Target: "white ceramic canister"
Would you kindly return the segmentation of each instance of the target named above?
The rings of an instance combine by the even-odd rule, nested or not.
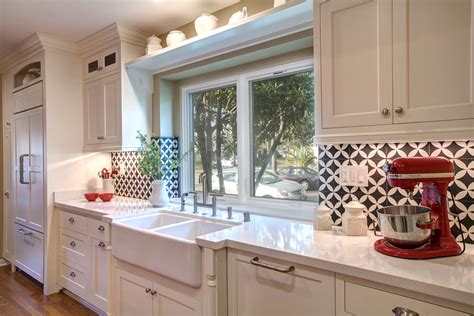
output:
[[[342,217],[342,230],[345,235],[354,236],[366,236],[368,228],[366,215],[364,214],[365,206],[360,203],[354,199],[349,203],[344,206],[345,211]]]
[[[171,31],[166,38],[166,43],[168,47],[174,46],[175,45],[185,40],[186,40],[186,35],[182,32],[178,30],[173,30],[175,31]]]
[[[231,24],[236,23],[248,17],[247,7],[246,9],[246,7],[242,7],[244,8],[240,11],[236,11],[238,12],[233,13],[229,20],[228,24],[230,25]]]
[[[197,35],[204,35],[209,32],[217,28],[218,18],[212,15],[207,13],[203,13],[202,15],[195,20],[194,24]]]
[[[159,50],[162,49],[161,43],[161,39],[154,35],[151,36],[147,38],[147,42],[146,53],[147,55]]]
[[[328,231],[332,230],[332,226],[331,209],[324,204],[320,204],[319,206],[315,208],[315,214],[314,218],[313,225],[314,230],[323,231]]]
[[[166,206],[169,202],[169,197],[166,188],[166,180],[154,180],[152,183],[152,192],[149,198],[150,203],[154,206],[157,207],[161,207]]]
[[[274,7],[280,6],[281,5],[286,4],[287,0],[274,0]]]

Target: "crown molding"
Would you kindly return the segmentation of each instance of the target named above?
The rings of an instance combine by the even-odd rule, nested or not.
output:
[[[89,56],[115,45],[118,45],[122,42],[126,42],[141,47],[146,47],[146,39],[149,35],[146,33],[134,28],[118,23],[114,23],[92,34],[78,42],[79,51],[82,56]]]
[[[13,49],[0,56],[0,73],[5,73],[5,72],[37,54],[46,51],[64,52],[74,54],[78,54],[78,49],[76,44],[56,39],[49,35],[38,33],[34,33],[21,42]]]

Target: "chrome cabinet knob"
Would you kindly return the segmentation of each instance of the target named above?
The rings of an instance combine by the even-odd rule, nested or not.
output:
[[[145,293],[150,293],[151,291],[151,289],[149,288],[145,288]]]
[[[4,195],[5,197],[9,199],[10,197],[10,193],[9,192],[5,192]]]
[[[97,229],[102,232],[106,229],[105,228],[103,225],[100,225],[100,227],[99,225]]]
[[[157,291],[155,290],[153,290],[149,293],[152,295],[156,295],[157,293]]]
[[[74,278],[76,276],[75,272],[70,272],[70,274],[69,275]]]
[[[7,126],[11,126],[11,123],[7,122],[6,125]]]
[[[106,138],[103,136],[98,136],[97,139],[99,140],[103,140]]]
[[[104,248],[106,247],[105,243],[101,241],[98,243],[98,245],[99,247]]]
[[[99,71],[103,70],[103,67],[101,66],[100,65],[97,69],[97,71]]]
[[[70,244],[71,247],[75,247],[76,245],[77,244],[73,241],[71,241]]]
[[[403,107],[398,107],[396,108],[395,108],[394,112],[398,114],[402,114],[404,111]]]
[[[72,225],[75,221],[76,220],[72,217],[71,216],[68,220]]]
[[[381,114],[384,116],[386,116],[390,114],[390,110],[388,108],[384,108],[381,110]]]

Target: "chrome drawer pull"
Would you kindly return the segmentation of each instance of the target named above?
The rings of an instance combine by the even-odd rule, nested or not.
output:
[[[75,247],[76,245],[77,244],[73,241],[71,241],[70,244],[71,247]]]
[[[23,235],[31,235],[34,233],[32,232],[25,232],[23,228],[19,228],[18,230],[17,228],[17,233],[19,233]]]
[[[260,262],[258,257],[256,257],[251,260],[250,261],[251,264],[257,266],[275,271],[283,273],[287,273],[292,272],[295,270],[295,267],[292,265],[286,268],[276,266],[261,262]]]
[[[75,272],[70,272],[70,274],[69,275],[74,278],[76,276]]]
[[[106,247],[105,243],[101,241],[98,243],[98,245],[99,247],[104,248]]]
[[[76,220],[72,217],[71,216],[68,220],[72,225],[75,221]]]
[[[401,307],[396,307],[391,311],[393,312],[395,316],[418,316],[420,315],[416,312],[407,308]]]
[[[103,225],[100,225],[97,229],[102,232],[106,229],[105,228]]]

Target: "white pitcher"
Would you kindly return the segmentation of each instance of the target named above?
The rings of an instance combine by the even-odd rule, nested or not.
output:
[[[231,24],[236,23],[248,17],[247,7],[246,9],[246,7],[242,7],[244,8],[240,11],[236,11],[238,12],[233,13],[229,20],[228,24],[230,25]]]
[[[197,35],[203,35],[217,28],[217,26],[218,18],[212,15],[207,13],[203,13],[202,15],[195,20],[194,25],[195,23],[195,28]]]
[[[166,190],[166,180],[154,180],[152,183],[152,192],[149,198],[150,203],[154,206],[157,207],[162,207],[166,206],[169,202],[169,198],[168,194]]]

